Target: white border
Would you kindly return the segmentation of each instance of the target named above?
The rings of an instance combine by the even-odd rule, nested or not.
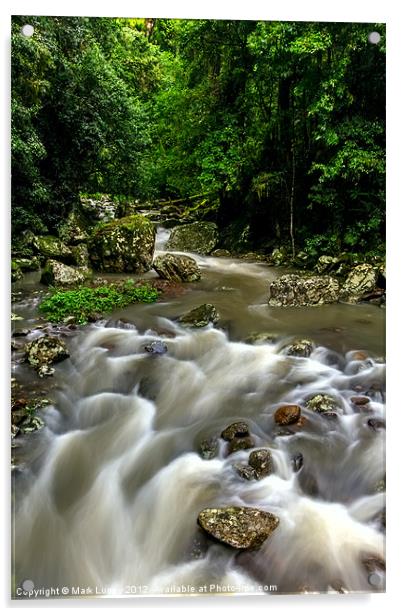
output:
[[[401,185],[401,95],[402,23],[399,0],[335,0],[331,4],[325,0],[252,0],[236,5],[228,0],[205,0],[198,5],[178,0],[141,2],[116,0],[108,4],[85,0],[54,1],[48,0],[3,0],[0,9],[1,53],[1,134],[7,136],[1,146],[0,185],[2,189],[1,216],[1,281],[3,292],[3,312],[2,363],[3,423],[1,431],[3,442],[1,533],[3,550],[0,562],[1,602],[4,609],[23,610],[72,610],[76,613],[84,609],[133,610],[142,612],[154,608],[170,613],[185,610],[200,613],[209,608],[241,613],[250,607],[256,611],[280,610],[280,616],[295,612],[308,612],[308,614],[337,613],[341,610],[350,610],[355,614],[378,615],[380,610],[390,610],[402,602],[398,592],[402,589],[401,501],[402,482],[399,468],[402,431],[402,408],[399,384],[401,369],[401,352],[400,307],[402,303],[401,254],[400,250],[402,225],[399,220],[398,209],[402,212]],[[387,22],[387,245],[388,259],[387,354],[388,358],[387,477],[387,593],[377,595],[320,595],[312,596],[224,597],[113,599],[98,601],[91,600],[18,602],[9,600],[9,454],[9,415],[8,411],[9,369],[8,333],[9,327],[9,186],[9,32],[11,14],[40,15],[65,15],[202,18],[262,19],[277,20]]]

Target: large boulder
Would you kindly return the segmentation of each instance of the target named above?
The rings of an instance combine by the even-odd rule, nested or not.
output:
[[[201,277],[201,272],[195,260],[190,257],[184,255],[172,254],[167,253],[156,257],[153,263],[153,268],[158,274],[160,278],[174,282],[191,282],[198,281]]]
[[[80,285],[91,276],[92,271],[85,267],[73,267],[49,258],[42,271],[41,278],[41,282],[46,285],[63,286]]]
[[[198,523],[205,531],[215,539],[223,543],[238,549],[254,549],[259,548],[268,537],[272,534],[279,524],[279,518],[272,513],[249,507],[234,507],[212,508],[208,508],[201,511],[198,516]]]
[[[85,243],[81,243],[72,247],[72,252],[74,256],[75,261],[78,266],[89,268],[90,266],[90,261],[88,248]]]
[[[216,224],[211,222],[197,222],[173,228],[172,232],[166,245],[167,249],[176,251],[193,252],[201,254],[210,254],[214,249],[218,242],[218,229]]]
[[[339,283],[335,278],[328,276],[318,276],[304,277],[294,274],[285,274],[272,282],[270,286],[270,296],[268,302],[269,306],[311,306],[337,302],[339,298]]]
[[[216,324],[219,320],[220,316],[216,309],[214,305],[210,304],[204,304],[197,307],[186,313],[179,318],[179,322],[181,326],[188,327],[194,327],[198,328],[207,326],[209,323]]]
[[[75,260],[71,249],[59,238],[52,236],[36,236],[33,241],[33,245],[40,256],[50,259],[55,259],[67,264],[75,264]]]
[[[69,352],[66,346],[65,342],[55,337],[45,335],[39,338],[33,340],[26,345],[25,350],[25,357],[27,362],[32,366],[39,371],[42,367],[46,367],[50,365],[64,360],[69,357]]]
[[[367,263],[358,265],[351,270],[346,279],[340,294],[341,299],[349,303],[357,303],[361,297],[371,292],[376,288],[378,276],[378,269]]]
[[[100,271],[111,272],[126,272],[143,273],[151,269],[155,243],[155,226],[142,215],[134,215],[96,226],[91,236],[88,245],[91,261],[94,268]]]

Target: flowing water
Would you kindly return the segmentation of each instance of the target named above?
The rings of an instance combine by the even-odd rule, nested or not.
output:
[[[15,477],[15,586],[64,589],[70,597],[81,587],[89,595],[160,594],[220,592],[254,593],[320,591],[380,591],[384,589],[382,562],[384,555],[384,493],[377,488],[385,473],[384,440],[386,431],[368,419],[384,420],[384,311],[375,306],[330,305],[318,308],[269,308],[266,303],[269,282],[283,272],[263,264],[194,255],[203,271],[202,282],[186,285],[182,294],[152,305],[135,305],[115,313],[109,320],[89,326],[67,340],[72,357],[58,366],[55,377],[58,387],[55,404],[44,410],[46,427],[31,436],[23,448],[25,459]],[[258,551],[239,552],[209,539],[197,526],[197,515],[203,508],[229,505],[250,506],[272,512],[281,519],[277,529]],[[226,455],[226,443],[220,438],[217,457],[206,461],[198,450],[203,439],[218,435],[235,420],[247,421],[256,447],[268,447],[273,455],[274,473],[259,481],[245,481],[232,465],[247,462],[250,450]],[[204,302],[214,303],[221,315],[219,326],[196,330],[181,328],[174,319],[185,311]],[[287,432],[275,425],[272,415],[281,404],[299,404],[307,420],[304,426]],[[306,399],[314,393],[328,393],[336,398],[342,410],[337,420],[322,417],[304,407]],[[286,345],[296,337],[310,336],[317,344],[309,358],[286,356]],[[253,332],[273,332],[276,342],[251,345],[244,340]],[[168,353],[153,357],[143,349],[149,342],[163,339]],[[350,400],[356,393],[368,395],[370,403],[360,411]],[[157,251],[163,250],[166,232],[158,234]],[[303,465],[295,471],[294,458],[303,455]],[[15,372],[22,377],[28,371],[21,366]]]

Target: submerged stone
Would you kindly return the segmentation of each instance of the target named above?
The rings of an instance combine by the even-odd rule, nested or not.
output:
[[[251,480],[255,480],[256,479],[256,475],[255,470],[252,466],[237,463],[233,465],[233,467],[242,478],[249,481]]]
[[[284,426],[296,423],[300,419],[301,411],[300,406],[296,405],[284,405],[277,409],[274,415],[275,422],[280,425]]]
[[[246,343],[251,344],[258,345],[275,343],[278,339],[278,334],[270,332],[256,332],[249,335],[245,340]]]
[[[197,307],[186,313],[179,318],[179,323],[186,327],[205,327],[210,323],[215,324],[220,320],[220,316],[217,310],[214,305],[210,304],[204,304]]]
[[[187,252],[193,252],[201,254],[210,254],[214,249],[218,242],[218,228],[216,224],[211,222],[203,222],[201,221],[176,227],[172,231],[166,246],[168,250],[182,251]]]
[[[168,350],[166,343],[161,340],[157,340],[152,342],[144,347],[145,351],[152,355],[160,355],[165,354]]]
[[[213,458],[217,455],[218,451],[218,439],[214,436],[201,440],[199,447],[199,451],[202,458],[208,460]]]
[[[279,524],[279,518],[271,513],[250,507],[225,507],[221,508],[208,508],[201,511],[198,516],[198,523],[209,535],[221,542],[238,549],[256,549],[260,547],[268,537],[272,534]]]
[[[252,452],[249,457],[249,464],[254,470],[256,479],[261,479],[273,473],[273,461],[271,452],[267,449],[259,449]]]
[[[191,257],[184,255],[171,254],[167,253],[156,257],[153,263],[153,268],[158,274],[160,278],[170,281],[177,282],[193,282],[198,281],[201,277],[201,271],[198,266],[196,261]]]

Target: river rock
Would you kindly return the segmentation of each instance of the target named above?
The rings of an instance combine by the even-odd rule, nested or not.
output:
[[[168,348],[165,342],[161,340],[157,340],[152,342],[144,347],[145,351],[152,355],[161,355],[165,354],[168,350]]]
[[[296,341],[289,346],[286,351],[286,354],[290,356],[302,357],[306,358],[310,356],[314,348],[314,344],[312,340],[306,339],[302,339]]]
[[[89,237],[89,231],[90,225],[87,219],[81,212],[74,208],[69,214],[66,220],[59,226],[59,237],[67,244],[71,244],[76,245],[87,241]]]
[[[231,255],[230,251],[227,250],[222,248],[218,248],[220,249],[215,249],[211,254],[212,257],[224,258],[228,258],[232,256]]]
[[[279,524],[279,518],[272,513],[249,507],[239,507],[208,508],[201,511],[198,516],[198,523],[207,533],[219,541],[235,548],[240,549],[258,549],[268,537],[272,534]]]
[[[109,195],[104,194],[96,197],[97,198],[89,196],[80,198],[80,204],[83,214],[92,221],[110,222],[117,218],[119,213],[119,204],[114,202]]]
[[[42,257],[59,261],[68,265],[72,265],[76,264],[74,256],[71,250],[63,241],[56,237],[50,236],[36,236],[33,241],[33,246]]]
[[[296,405],[284,405],[277,409],[274,415],[274,419],[277,424],[284,426],[296,423],[300,418],[301,414],[301,410],[300,406]]]
[[[341,299],[349,303],[357,303],[361,297],[372,291],[376,288],[378,273],[377,269],[371,265],[366,263],[358,265],[351,270],[346,279],[340,294]]]
[[[255,442],[252,436],[247,436],[243,437],[236,437],[229,441],[227,448],[227,455],[230,455],[238,451],[243,450],[251,449],[255,446]]]
[[[41,275],[41,282],[46,285],[63,286],[78,285],[84,283],[85,280],[91,276],[92,272],[86,268],[69,266],[52,259],[49,259],[45,265]]]
[[[17,258],[12,260],[12,264],[14,264],[23,272],[29,272],[38,270],[40,266],[40,260],[36,257],[31,257],[29,258]]]
[[[255,469],[251,466],[238,463],[233,465],[234,470],[235,469],[239,476],[248,481],[255,480],[256,478]]]
[[[88,243],[90,257],[93,267],[97,270],[108,272],[125,272],[144,273],[151,268],[155,242],[155,226],[145,217],[138,214],[124,218],[98,225],[93,232]]]
[[[357,406],[365,406],[370,403],[370,398],[369,398],[366,396],[352,396],[350,400],[352,404],[356,405]]]
[[[202,458],[208,460],[213,458],[217,455],[219,446],[218,443],[218,439],[214,436],[201,440],[199,447],[199,451]]]
[[[69,352],[66,346],[65,342],[55,337],[45,335],[29,342],[25,347],[25,357],[29,364],[38,370],[43,366],[48,366],[55,363],[60,362],[69,357]]]
[[[246,437],[250,435],[249,428],[248,424],[244,422],[236,422],[231,424],[221,432],[221,438],[226,441],[230,441],[236,437]]]
[[[172,231],[166,246],[168,250],[191,252],[202,254],[209,254],[214,250],[219,238],[217,224],[210,222],[200,222],[202,221],[175,227]]]
[[[268,302],[269,306],[311,306],[337,302],[339,297],[339,283],[335,278],[328,276],[320,276],[304,277],[294,274],[285,274],[272,282],[270,286],[270,296]]]
[[[245,340],[246,343],[255,345],[270,344],[275,343],[278,339],[278,334],[270,332],[257,332],[249,335]]]
[[[255,472],[256,479],[261,479],[273,473],[273,462],[272,455],[270,451],[266,449],[259,449],[252,452],[249,457],[249,466],[253,468]]]
[[[179,318],[179,322],[182,326],[187,327],[205,327],[210,323],[215,324],[220,320],[220,316],[216,309],[214,305],[210,304],[204,304],[197,307],[186,313]]]
[[[306,408],[317,413],[324,414],[324,413],[328,416],[329,413],[333,413],[337,410],[339,410],[340,406],[337,400],[331,396],[327,394],[323,394],[319,393],[309,398],[306,402]]]
[[[177,282],[194,282],[200,280],[201,276],[201,271],[198,266],[196,261],[192,258],[186,255],[172,254],[167,253],[156,257],[153,263],[153,268],[158,274],[160,278],[170,281]]]

